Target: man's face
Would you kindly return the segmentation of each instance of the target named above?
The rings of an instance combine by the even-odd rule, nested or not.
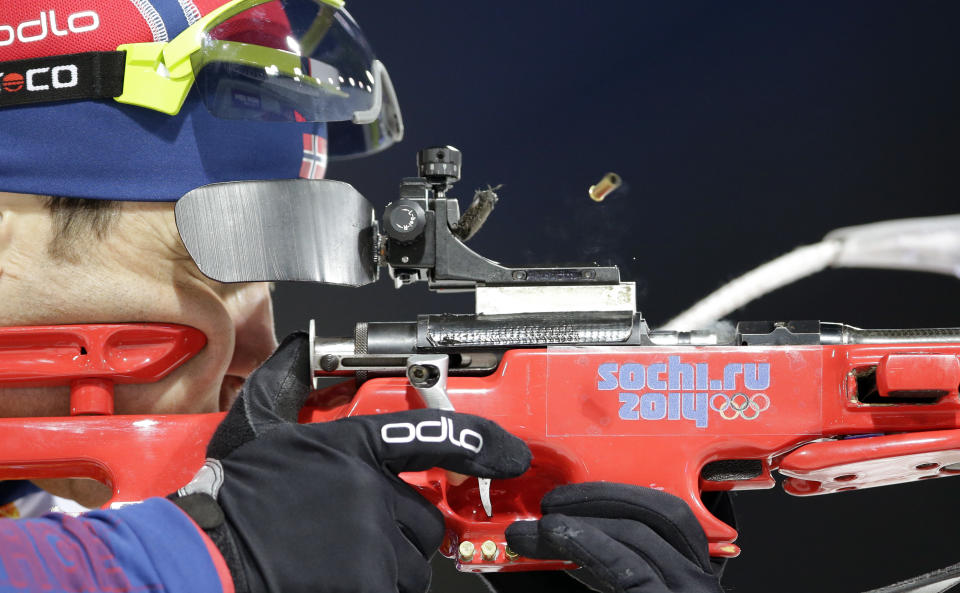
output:
[[[269,289],[264,283],[222,285],[203,276],[189,257],[177,234],[172,203],[123,203],[116,220],[101,239],[93,232],[70,260],[52,256],[47,249],[54,232],[53,218],[41,197],[0,192],[0,326],[125,322],[168,322],[195,327],[207,336],[207,346],[191,360],[158,383],[115,386],[115,410],[117,414],[211,413],[228,407],[245,377],[267,357],[276,346]],[[68,387],[0,388],[0,417],[69,416],[69,392]]]

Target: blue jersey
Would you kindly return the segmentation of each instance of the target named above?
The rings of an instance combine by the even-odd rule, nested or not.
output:
[[[52,513],[36,519],[0,519],[0,593],[40,592],[59,593],[193,592],[232,593],[233,586],[219,553],[186,514],[168,500],[157,498],[116,510],[90,512],[76,517]]]

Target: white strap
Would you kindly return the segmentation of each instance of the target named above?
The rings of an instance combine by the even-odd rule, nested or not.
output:
[[[841,249],[841,245],[833,240],[808,246],[803,246],[758,267],[731,281],[698,302],[693,306],[668,322],[659,329],[684,331],[704,328],[713,324],[734,310],[769,292],[820,271],[829,266]]]
[[[726,284],[668,322],[660,329],[673,330],[689,330],[707,328],[738,308],[767,293],[829,267],[855,267],[880,268],[934,272],[960,277],[960,214],[937,217],[902,219],[842,228],[829,232],[821,243],[801,247],[762,265]]]

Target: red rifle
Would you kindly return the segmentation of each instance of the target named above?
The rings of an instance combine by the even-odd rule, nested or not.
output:
[[[463,217],[447,192],[458,171],[449,146],[421,152],[421,177],[403,181],[400,199],[387,206],[385,233],[380,233],[368,202],[348,185],[335,182],[281,181],[215,185],[193,191],[177,203],[178,226],[191,255],[205,273],[219,280],[308,280],[359,285],[376,279],[377,264],[385,265],[398,285],[421,280],[438,290],[476,290],[477,314],[423,316],[411,323],[360,323],[353,338],[312,338],[314,377],[320,387],[300,414],[303,422],[328,421],[351,415],[391,412],[430,405],[489,417],[528,442],[534,454],[532,470],[514,480],[470,480],[437,469],[403,476],[444,512],[449,530],[443,549],[464,571],[569,568],[565,563],[519,558],[505,546],[503,531],[512,521],[537,518],[540,496],[558,484],[591,480],[619,481],[667,490],[687,500],[706,531],[714,556],[736,556],[736,531],[710,514],[699,499],[702,491],[773,488],[773,469],[787,476],[783,486],[794,495],[813,495],[951,475],[960,469],[960,330],[867,330],[816,322],[746,323],[728,336],[708,331],[651,331],[636,310],[633,284],[621,282],[617,269],[592,266],[557,268],[505,268],[472,252],[463,243],[488,215],[496,196],[482,191]],[[203,346],[194,329],[165,326],[130,326],[152,337],[126,341],[121,326],[60,328],[7,328],[0,337],[6,347],[0,368],[20,370],[1,379],[12,384],[71,384],[77,416],[67,419],[5,419],[0,475],[4,478],[88,476],[112,485],[117,503],[168,493],[188,481],[203,461],[203,446],[223,415],[111,417],[108,382],[157,380]],[[441,422],[420,426],[397,424],[382,434],[385,439],[450,439],[471,447],[476,438]],[[78,359],[94,362],[76,371]],[[38,365],[51,371],[30,375]]]

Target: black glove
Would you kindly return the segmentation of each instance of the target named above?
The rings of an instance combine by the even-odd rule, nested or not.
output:
[[[545,495],[541,502],[542,520],[514,522],[506,531],[507,542],[517,554],[533,558],[553,558],[571,560],[582,567],[568,573],[595,591],[625,593],[723,593],[710,561],[706,536],[689,507],[682,499],[664,492],[636,486],[602,482],[561,486]],[[510,575],[505,575],[499,580],[507,581]]]
[[[427,559],[440,544],[445,527],[440,512],[396,476],[397,472],[423,470],[437,466],[461,473],[494,478],[516,477],[527,469],[531,455],[525,444],[490,421],[474,416],[428,409],[373,416],[360,416],[327,423],[295,425],[297,414],[310,391],[307,336],[301,333],[288,337],[271,358],[248,379],[240,395],[209,443],[206,467],[171,499],[189,514],[217,545],[230,569],[237,593],[294,593],[305,591],[376,593],[391,591],[418,593],[427,590],[431,575]],[[441,442],[423,442],[414,435],[417,424],[423,437],[457,433]]]

